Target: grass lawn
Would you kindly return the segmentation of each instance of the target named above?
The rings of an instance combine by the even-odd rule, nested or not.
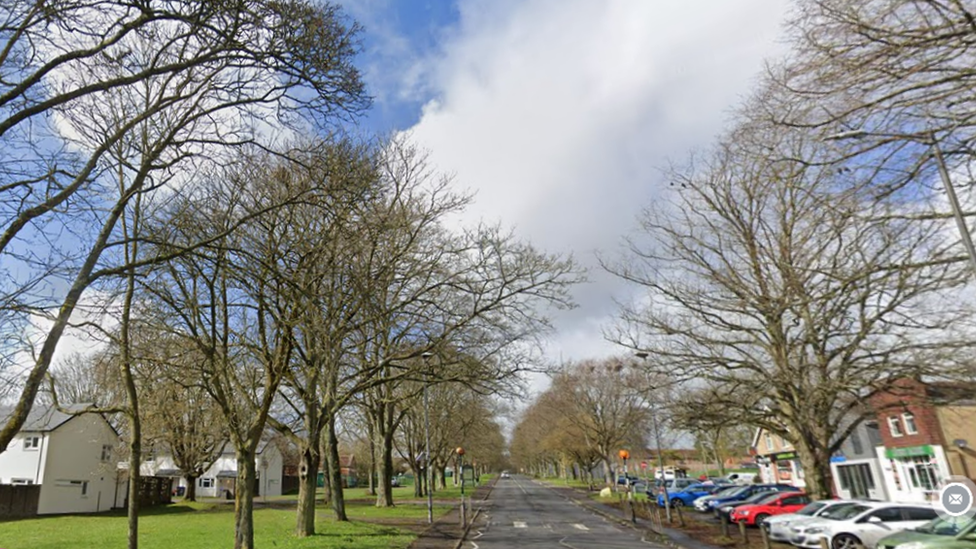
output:
[[[379,509],[365,505],[351,505],[348,509],[352,522],[336,523],[329,508],[319,507],[317,524],[318,536],[302,539],[294,538],[293,531],[296,519],[294,509],[256,509],[254,514],[256,546],[260,548],[292,549],[373,548],[406,548],[417,536],[405,529],[363,521],[373,519],[410,519],[426,517],[426,509],[421,506],[406,505],[392,509]],[[125,549],[127,536],[126,517],[120,512],[102,514],[49,517],[0,522],[0,547],[7,549]],[[176,504],[145,511],[140,520],[140,549],[209,549],[215,547],[232,547],[234,530],[232,504]],[[447,511],[448,507],[438,506],[434,511],[439,515]]]

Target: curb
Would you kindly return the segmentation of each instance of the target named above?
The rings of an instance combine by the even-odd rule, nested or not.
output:
[[[459,549],[466,539],[473,525],[476,521],[482,511],[482,507],[479,506],[454,546],[454,549]],[[493,490],[494,487],[498,480],[496,476],[492,481],[485,496],[481,501],[483,502],[487,500]]]

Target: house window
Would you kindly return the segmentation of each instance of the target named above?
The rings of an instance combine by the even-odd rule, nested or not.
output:
[[[213,488],[214,484],[214,479],[212,478],[200,478],[199,481],[199,487],[202,488]]]
[[[917,426],[914,417],[913,413],[905,413],[901,415],[905,425],[905,430],[907,434],[917,434],[918,432]]]
[[[102,445],[101,458],[101,462],[107,462],[111,460],[113,447],[110,445]]]
[[[864,423],[869,443],[872,447],[876,447],[882,445],[883,441],[880,434],[880,429],[878,423],[875,421],[868,421]]]
[[[773,439],[771,434],[767,432],[766,434],[765,432],[765,445],[767,450],[773,450]]]
[[[33,485],[34,483],[32,479],[17,478],[13,478],[12,480],[11,478],[11,484],[14,485]]]
[[[909,479],[912,487],[921,489],[927,491],[936,491],[938,484],[935,466],[929,457],[925,456],[916,456],[904,462],[909,474]]]
[[[38,450],[40,446],[40,436],[28,436],[30,437],[25,437],[23,447],[24,450]]]
[[[901,428],[901,424],[899,418],[896,416],[892,416],[888,418],[889,427],[892,437],[900,437],[904,435],[904,434]]]
[[[849,437],[851,444],[854,455],[859,455],[863,454],[864,449],[861,440],[856,431],[851,432]]]
[[[59,487],[80,488],[81,490],[81,496],[84,497],[87,495],[88,481],[59,479],[55,481],[55,485]]]

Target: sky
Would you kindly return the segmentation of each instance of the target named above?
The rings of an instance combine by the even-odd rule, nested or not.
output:
[[[589,282],[574,292],[579,308],[555,315],[556,331],[545,352],[555,362],[602,357],[624,352],[602,337],[620,302],[639,298],[635,290],[598,269],[596,254],[615,254],[623,236],[634,230],[638,213],[666,193],[660,172],[670,161],[682,162],[692,151],[710,146],[734,107],[748,94],[765,62],[784,51],[781,32],[788,6],[787,0],[475,0],[345,0],[344,7],[364,28],[361,66],[375,105],[364,124],[379,133],[408,131],[417,144],[429,150],[435,168],[454,175],[460,188],[474,192],[477,200],[462,222],[500,222],[545,251],[571,254],[589,270]],[[540,377],[532,382],[537,390],[546,384]]]
[[[787,14],[787,0],[405,0],[339,0],[350,17],[363,26],[359,64],[375,104],[361,124],[371,133],[408,132],[414,142],[429,151],[431,163],[442,172],[453,174],[460,189],[475,193],[475,203],[458,223],[498,222],[545,251],[572,255],[588,271],[589,282],[576,288],[577,309],[554,313],[555,331],[544,352],[550,363],[605,357],[625,351],[604,339],[604,331],[613,321],[619,303],[641,298],[638,291],[599,269],[597,253],[613,258],[624,236],[635,229],[638,213],[667,193],[660,171],[672,161],[680,162],[694,150],[707,147],[721,130],[732,108],[747,95],[766,61],[782,53],[781,26]],[[94,343],[72,332],[59,345],[54,364],[73,353],[90,351]],[[545,376],[534,376],[529,387],[535,392],[548,385]]]

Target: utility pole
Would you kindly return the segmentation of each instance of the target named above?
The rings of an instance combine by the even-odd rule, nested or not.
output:
[[[427,489],[427,499],[428,523],[433,524],[432,477],[432,472],[430,468],[430,428],[428,387],[429,383],[429,359],[434,355],[429,352],[423,352],[422,356],[425,366],[423,394],[424,404],[425,430],[425,457],[424,464]]]
[[[658,469],[660,472],[664,497],[666,517],[669,523],[672,522],[670,497],[667,487],[667,480],[665,475],[663,455],[661,443],[659,424],[656,409],[651,404],[651,416],[655,439],[655,443],[658,460]],[[645,363],[649,355],[645,352],[638,352],[634,354]],[[655,473],[654,477],[656,482],[657,475]]]

